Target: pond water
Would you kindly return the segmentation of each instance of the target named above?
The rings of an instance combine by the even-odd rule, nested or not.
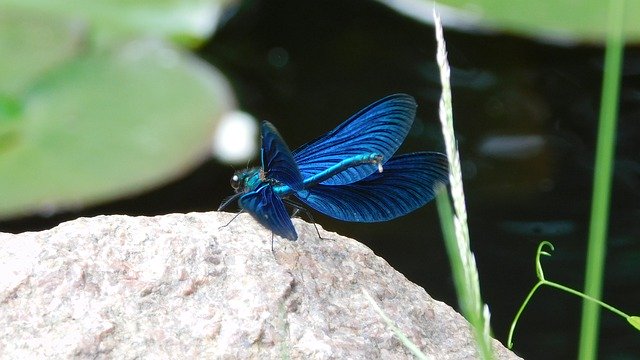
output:
[[[582,288],[603,59],[602,47],[554,45],[502,34],[471,33],[445,29],[452,74],[454,117],[463,165],[472,246],[479,267],[483,298],[490,306],[494,336],[505,344],[509,323],[535,280],[534,255],[538,243],[548,239],[557,249],[543,264],[547,278],[577,288]],[[404,92],[414,96],[419,104],[415,127],[400,151],[443,150],[436,107],[440,94],[433,27],[402,16],[377,3],[361,1],[298,2],[294,1],[249,1],[227,14],[217,34],[200,50],[200,55],[218,67],[231,81],[242,109],[274,124],[292,149],[324,133],[364,106],[390,93]],[[633,46],[626,51],[614,179],[604,295],[605,301],[630,313],[639,314],[640,281],[640,50]],[[431,296],[456,307],[455,296],[434,203],[405,217],[382,224],[341,223],[314,213],[317,222],[327,229],[361,240],[408,278],[425,288]],[[65,219],[107,213],[148,214],[213,210],[232,190],[227,183],[234,169],[211,160],[181,180],[145,195],[86,210],[45,219],[31,218],[5,223],[4,229],[18,231],[49,227]],[[576,357],[581,306],[580,299],[547,288],[537,294],[523,316],[515,336],[515,352],[526,358],[564,359]],[[600,348],[601,359],[631,359],[640,356],[640,336],[621,319],[603,311]]]

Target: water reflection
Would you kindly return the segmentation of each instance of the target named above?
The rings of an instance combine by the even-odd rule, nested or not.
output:
[[[560,220],[538,221],[503,221],[498,225],[501,229],[510,235],[535,237],[547,239],[554,237],[559,237],[571,235],[575,232],[576,226],[575,221],[567,220]]]
[[[481,140],[478,151],[481,155],[498,159],[516,159],[521,160],[533,157],[542,153],[545,143],[544,138],[540,135],[494,135],[488,136]]]

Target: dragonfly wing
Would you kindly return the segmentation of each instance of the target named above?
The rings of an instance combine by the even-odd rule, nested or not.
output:
[[[337,186],[320,184],[296,193],[297,197],[303,202],[320,212],[340,220],[355,222],[376,222],[389,220],[406,214],[426,204],[435,197],[436,184],[448,184],[448,168],[446,155],[434,152],[418,152],[393,157],[386,163],[382,173],[375,172],[364,179],[355,183]]]
[[[267,121],[263,121],[261,130],[262,136],[262,147],[261,151],[262,163],[262,169],[267,179],[272,179],[287,185],[295,190],[302,190],[302,177],[300,172],[291,152],[286,144],[273,125]]]
[[[383,156],[383,162],[389,160],[403,142],[413,123],[417,106],[415,101],[411,96],[404,94],[394,94],[386,97],[370,105],[357,113],[328,133],[294,151],[293,156],[304,179],[308,178],[321,172],[349,157],[376,153]],[[345,170],[322,182],[325,185],[339,185],[353,183],[365,178],[378,170],[378,166],[374,164],[365,164]]]
[[[275,234],[287,239],[294,241],[297,239],[297,234],[287,211],[281,198],[274,193],[271,185],[265,185],[254,191],[249,192],[241,196],[239,202],[241,207],[250,214],[261,224]]]

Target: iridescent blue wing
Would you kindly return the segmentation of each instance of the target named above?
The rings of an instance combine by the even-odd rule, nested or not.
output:
[[[448,184],[448,168],[446,155],[434,152],[417,152],[396,156],[386,162],[382,173],[375,172],[361,181],[350,184],[336,186],[320,184],[298,192],[296,196],[303,202],[320,212],[340,220],[355,222],[376,222],[389,220],[406,214],[424,205],[434,198],[437,183]]]
[[[263,121],[261,130],[262,138],[262,147],[261,152],[262,168],[265,178],[275,180],[288,186],[295,190],[302,190],[302,177],[297,165],[293,158],[292,154],[288,147],[273,125],[267,121]]]
[[[297,234],[287,211],[281,198],[274,193],[270,185],[264,185],[256,190],[247,193],[241,196],[239,200],[240,206],[257,220],[261,224],[275,234],[293,241],[297,239]]]
[[[336,128],[315,140],[294,151],[293,158],[297,164],[304,180],[305,179],[319,173],[349,157],[376,153],[383,156],[383,162],[389,160],[404,140],[411,127],[415,114],[417,105],[411,96],[404,94],[394,94],[386,97],[370,105],[351,117]],[[351,168],[336,175],[321,183],[325,185],[336,185],[349,184],[365,178],[378,170],[377,165],[368,164]]]

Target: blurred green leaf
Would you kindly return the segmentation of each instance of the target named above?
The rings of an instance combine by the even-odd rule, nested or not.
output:
[[[18,94],[22,92],[36,79],[50,69],[76,56],[79,50],[82,33],[81,28],[60,20],[44,16],[42,14],[24,11],[3,11],[0,6],[0,58],[0,93]]]
[[[6,120],[12,138],[0,148],[0,219],[38,210],[83,205],[138,191],[176,176],[193,165],[207,154],[213,127],[231,100],[226,82],[212,67],[189,55],[155,41],[135,41],[119,47],[90,52],[51,71],[27,92],[12,119]]]
[[[183,43],[193,45],[209,37],[215,29],[221,8],[231,0],[95,0],[78,1],[57,0],[0,0],[0,13],[9,10],[29,10],[35,13],[57,18],[78,25],[91,27],[92,35],[101,38],[128,38],[136,36],[143,36],[177,40]]]
[[[607,26],[608,1],[596,0],[552,0],[542,1],[520,0],[438,0],[436,8],[443,13],[443,22],[445,26],[455,26],[468,29],[483,28],[487,30],[498,30],[553,41],[576,41],[604,43]],[[377,0],[412,17],[431,23],[431,10],[434,2],[429,0],[407,0],[401,1]],[[640,1],[626,1],[624,27],[625,39],[629,42],[640,42],[640,22],[638,18],[640,11]]]
[[[221,6],[228,1],[216,0],[99,0],[72,2],[61,0],[0,0],[0,93],[0,219],[33,212],[89,204],[136,192],[166,181],[193,166],[208,153],[213,126],[232,101],[226,81],[214,68],[165,43],[169,39],[192,45],[205,40],[215,28]]]

